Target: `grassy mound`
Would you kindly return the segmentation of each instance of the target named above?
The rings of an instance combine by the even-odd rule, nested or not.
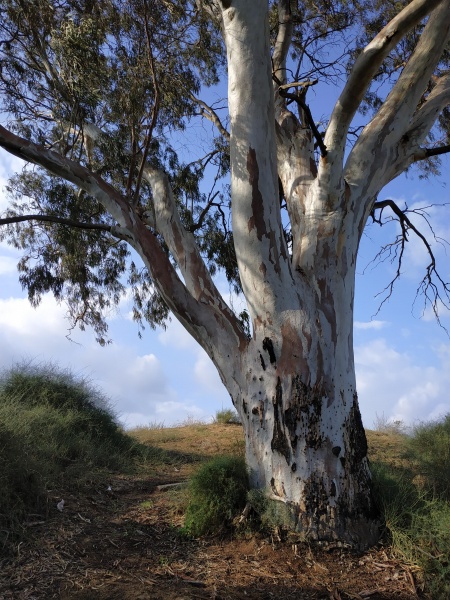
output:
[[[21,365],[4,372],[0,377],[0,548],[7,546],[13,541],[20,528],[20,524],[27,515],[45,512],[47,490],[62,485],[68,487],[78,484],[95,474],[99,477],[100,471],[125,470],[138,444],[122,431],[104,396],[86,380],[50,365],[41,366]]]

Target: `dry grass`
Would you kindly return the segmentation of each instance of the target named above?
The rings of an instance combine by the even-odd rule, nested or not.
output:
[[[200,461],[221,454],[243,455],[244,450],[243,427],[231,425],[197,423],[192,425],[160,429],[152,428],[138,428],[127,432],[141,443],[151,446],[180,453]]]

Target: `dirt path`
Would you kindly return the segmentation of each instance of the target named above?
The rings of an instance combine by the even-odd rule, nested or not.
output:
[[[51,497],[50,517],[46,522],[28,524],[33,536],[18,547],[18,556],[14,561],[3,564],[0,573],[0,600],[58,599],[67,600],[189,600],[193,599],[226,600],[267,600],[271,599],[320,600],[404,600],[422,597],[415,589],[417,582],[408,568],[397,561],[391,560],[382,548],[361,556],[339,549],[326,551],[310,548],[294,541],[284,542],[262,537],[192,540],[182,536],[179,529],[182,522],[181,491],[158,491],[156,485],[182,479],[186,475],[182,468],[146,477],[116,477],[111,480],[111,492],[104,486],[90,489],[82,494],[65,496],[65,506],[61,513],[55,508],[60,496]]]

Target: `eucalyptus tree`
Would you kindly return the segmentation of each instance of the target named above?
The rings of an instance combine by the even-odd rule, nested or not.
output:
[[[378,199],[383,186],[415,164],[424,164],[428,173],[438,169],[438,157],[449,150],[447,128],[450,82],[447,53],[450,23],[450,0],[419,0],[392,2],[385,0],[278,0],[0,0],[2,116],[0,146],[29,165],[8,183],[11,205],[1,220],[3,237],[23,251],[19,277],[34,305],[47,290],[67,301],[73,324],[94,326],[101,344],[107,340],[106,312],[130,286],[134,293],[136,320],[156,326],[172,313],[209,354],[243,422],[251,485],[276,503],[283,520],[307,540],[340,541],[361,549],[378,539],[378,515],[372,496],[365,435],[360,415],[355,380],[352,331],[356,257],[366,222],[394,218],[401,224],[401,235],[388,247],[402,259],[408,233],[416,233],[425,243],[431,259],[420,287],[435,309],[449,300],[448,287],[437,271],[431,245],[408,214],[392,201]],[[328,120],[318,124],[312,88],[324,81],[342,86]],[[213,275],[222,269],[231,285],[245,297],[247,309],[237,316],[220,294]],[[215,126],[208,149],[195,155],[206,141],[195,142],[191,129],[203,120]],[[225,76],[229,83],[226,103],[207,101]]]

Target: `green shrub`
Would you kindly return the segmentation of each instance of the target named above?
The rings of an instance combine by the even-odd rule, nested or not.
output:
[[[417,472],[421,477],[427,489],[431,491],[434,496],[438,496],[450,500],[450,415],[446,415],[443,419],[436,421],[422,423],[414,427],[408,442],[411,458],[415,464]]]
[[[185,532],[195,536],[218,533],[230,526],[234,517],[245,507],[248,489],[248,474],[244,459],[236,457],[217,457],[203,465],[192,478],[188,490],[188,503],[185,520]]]
[[[450,505],[442,499],[434,499],[413,484],[414,472],[396,468],[383,464],[373,464],[372,469],[375,497],[381,510],[392,551],[403,560],[422,568],[424,574],[426,589],[434,600],[447,600],[450,596]]]
[[[140,447],[121,430],[105,399],[100,392],[85,380],[76,378],[68,372],[59,370],[53,366],[34,367],[25,365],[12,368],[0,375],[0,548],[12,541],[22,519],[28,514],[42,511],[46,505],[46,490],[63,485],[71,487],[95,475],[98,481],[101,472],[125,468]]]
[[[238,415],[236,411],[232,409],[221,409],[223,410],[217,411],[214,419],[214,423],[219,424],[239,424],[240,420]]]

